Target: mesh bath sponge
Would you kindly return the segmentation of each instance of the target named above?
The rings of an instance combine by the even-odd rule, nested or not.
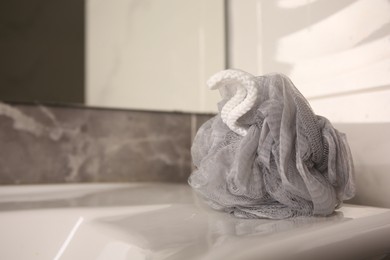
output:
[[[189,178],[189,184],[214,209],[222,210],[244,218],[262,218],[281,219],[295,216],[330,215],[344,200],[352,198],[355,193],[352,158],[345,135],[336,130],[326,118],[314,114],[309,104],[287,76],[280,74],[273,74],[257,77],[239,70],[225,70],[214,75],[207,83],[210,89],[219,89],[223,100],[218,104],[219,113],[201,126],[196,135],[191,150],[193,161],[196,168]]]

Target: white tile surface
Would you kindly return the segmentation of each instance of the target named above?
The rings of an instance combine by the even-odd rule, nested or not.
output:
[[[362,123],[354,124],[343,123],[334,125],[337,129],[347,134],[348,141],[350,146],[354,161],[357,189],[357,196],[351,201],[359,204],[377,206],[390,208],[390,191],[389,187],[390,181],[390,141],[389,137],[390,129],[390,123]]]
[[[390,122],[390,86],[388,89],[372,92],[364,92],[348,95],[337,96],[320,99],[308,99],[315,113],[326,117],[333,122],[365,123],[382,122]]]
[[[240,1],[234,0],[236,1],[227,1],[228,5],[228,55],[228,65],[229,67],[241,69],[254,75],[259,75],[262,69],[262,39],[261,30],[262,26],[261,15],[261,3],[256,0],[250,0]]]

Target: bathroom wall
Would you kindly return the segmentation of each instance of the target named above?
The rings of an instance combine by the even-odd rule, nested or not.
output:
[[[355,175],[356,175],[357,195],[352,201],[359,204],[386,207],[390,208],[390,163],[389,159],[390,151],[390,141],[388,137],[390,130],[390,122],[385,123],[339,123],[334,125],[337,129],[347,134],[348,139],[354,161]]]
[[[390,2],[386,0],[313,0],[309,1],[295,0],[250,0],[246,1],[228,0],[229,16],[229,67],[238,67],[257,75],[273,72],[280,72],[289,76],[301,92],[307,97],[316,113],[326,116],[334,122],[390,122]]]
[[[215,103],[220,99],[217,91],[207,91],[205,84],[206,80],[214,73],[225,68],[225,17],[224,0],[114,0],[110,1],[98,0],[86,0],[86,21],[87,26],[86,35],[86,76],[87,104],[95,106],[171,111],[216,112]]]
[[[73,182],[112,182],[135,181],[155,181],[186,182],[191,170],[190,146],[192,138],[200,124],[211,116],[185,113],[175,113],[91,108],[70,106],[22,104],[10,104],[0,103],[0,184],[68,183]]]
[[[238,67],[257,75],[273,72],[280,72],[289,76],[297,87],[308,99],[316,114],[325,116],[331,120],[339,130],[346,133],[349,140],[354,160],[358,192],[354,202],[370,205],[390,207],[390,163],[388,159],[390,152],[390,142],[387,136],[390,130],[390,1],[386,0],[256,0],[241,1],[237,0],[228,0],[229,17],[228,28],[229,50],[229,67]]]
[[[15,101],[65,102],[78,103],[84,103],[84,50],[85,42],[84,1],[76,0],[57,1],[35,0],[18,0],[16,1],[0,1],[0,100]]]
[[[216,102],[219,98],[218,92],[206,91],[205,82],[209,75],[225,67],[224,0],[128,0],[104,1],[99,0],[37,1],[20,0],[16,1],[0,1],[0,103],[0,122],[0,184],[85,182],[158,181],[185,182],[191,171],[190,147],[192,139],[200,123],[211,116],[192,113],[152,111],[216,111]],[[138,108],[143,110],[111,109],[124,107]],[[96,107],[74,106],[85,102]],[[108,109],[95,108],[104,106]]]

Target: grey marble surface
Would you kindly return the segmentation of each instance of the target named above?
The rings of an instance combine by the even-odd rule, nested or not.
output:
[[[191,171],[191,162],[190,149],[192,135],[202,121],[211,116],[179,113],[100,109],[77,107],[29,105],[25,104],[11,104],[0,103],[0,184],[54,183],[73,182],[115,182],[138,181],[152,181],[185,182]],[[193,121],[193,117],[200,118]]]

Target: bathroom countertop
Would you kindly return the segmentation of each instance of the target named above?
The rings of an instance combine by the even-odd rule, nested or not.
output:
[[[329,259],[338,259],[379,255],[390,249],[390,209],[351,205],[346,204],[329,217],[301,217],[283,220],[251,219],[238,219],[228,214],[210,209],[194,194],[189,186],[184,184],[137,183],[127,184],[79,184],[6,186],[0,187],[0,241],[3,246],[0,255],[0,259],[192,259],[285,259],[320,258]]]

